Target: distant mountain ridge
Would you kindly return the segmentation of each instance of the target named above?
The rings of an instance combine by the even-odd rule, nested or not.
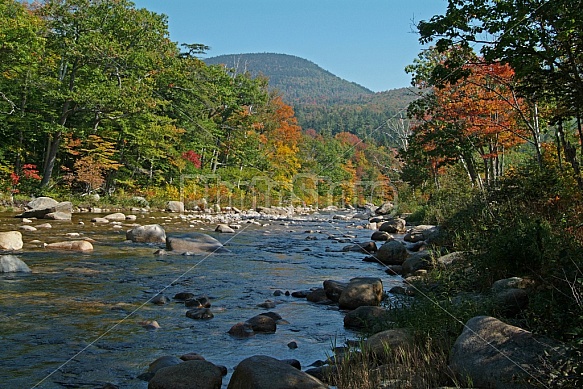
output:
[[[412,88],[402,88],[376,93],[356,83],[348,81],[336,76],[310,61],[292,55],[267,53],[253,53],[251,54],[230,54],[203,59],[209,65],[222,64],[240,73],[248,72],[253,76],[263,75],[269,79],[269,87],[281,92],[284,101],[293,106],[300,126],[306,130],[313,129],[322,134],[334,135],[341,132],[349,132],[355,134],[364,140],[371,139],[389,146],[396,146],[395,137],[391,132],[392,122],[406,120],[406,110],[409,103],[419,97],[417,91]]]
[[[204,62],[208,64],[222,64],[241,73],[248,72],[253,76],[263,75],[269,78],[270,88],[279,90],[287,101],[294,104],[299,102],[304,103],[316,99],[321,101],[336,102],[350,100],[363,95],[372,95],[372,91],[356,83],[347,81],[333,74],[310,61],[293,55],[268,53],[251,53],[249,54],[234,54],[222,55],[205,59]]]

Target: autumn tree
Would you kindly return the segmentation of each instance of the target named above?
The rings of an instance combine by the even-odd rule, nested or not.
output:
[[[506,151],[528,139],[528,133],[522,116],[527,110],[522,100],[516,96],[514,71],[508,66],[498,63],[488,64],[473,56],[474,63],[465,63],[460,69],[466,76],[451,82],[442,82],[431,92],[412,104],[409,113],[418,120],[409,143],[414,143],[413,148],[403,153],[412,162],[423,163],[436,175],[440,166],[457,162],[461,163],[466,171],[471,182],[480,188],[484,179],[489,185],[503,174],[503,156]],[[426,76],[433,73],[425,73],[426,63],[417,63],[413,69],[417,82],[437,83]],[[482,161],[483,166],[480,170],[476,156]]]
[[[498,62],[510,65],[514,70],[519,81],[519,93],[531,106],[534,119],[531,130],[536,132],[535,137],[540,134],[540,105],[546,106],[550,125],[554,123],[558,141],[563,148],[565,159],[573,166],[579,186],[583,188],[583,181],[580,176],[577,149],[571,142],[573,138],[579,138],[580,152],[583,152],[581,114],[583,106],[583,80],[580,69],[583,63],[583,38],[580,27],[583,22],[582,2],[565,0],[548,1],[538,0],[519,2],[509,0],[495,1],[467,0],[457,1],[449,0],[446,14],[433,16],[430,20],[420,22],[418,26],[421,43],[435,42],[436,47],[442,52],[457,46],[468,50],[477,43],[486,61],[491,63]],[[571,127],[571,140],[564,136],[565,124],[570,119],[576,122]],[[465,61],[450,61],[450,68],[460,68]],[[539,165],[542,163],[539,146],[537,153]]]

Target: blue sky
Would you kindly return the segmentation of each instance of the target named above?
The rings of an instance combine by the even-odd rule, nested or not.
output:
[[[447,0],[208,0],[134,0],[135,6],[168,15],[170,38],[180,43],[201,43],[211,47],[205,58],[224,54],[257,53],[267,52],[293,55],[307,59],[338,76],[378,92],[410,85],[410,78],[404,71],[404,67],[412,62],[422,48],[418,42],[418,37],[413,31],[413,24],[445,12]]]

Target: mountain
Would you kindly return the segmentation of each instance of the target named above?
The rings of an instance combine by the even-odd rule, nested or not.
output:
[[[222,64],[239,72],[248,72],[253,76],[263,75],[269,79],[269,88],[281,91],[284,101],[293,106],[299,124],[305,129],[313,129],[322,134],[334,135],[343,131],[355,134],[362,139],[374,138],[377,142],[391,146],[398,146],[395,139],[399,138],[390,132],[397,126],[406,125],[406,109],[409,103],[418,97],[417,91],[412,88],[402,88],[376,93],[362,86],[336,76],[310,61],[291,55],[267,53],[256,53],[252,54],[228,54],[204,59],[205,63],[211,65]]]
[[[283,54],[263,53],[255,53],[251,54],[232,54],[213,57],[203,60],[208,64],[222,64],[241,73],[249,72],[253,76],[263,75],[269,78],[269,84],[271,88],[280,91],[287,102],[293,104],[314,101],[331,103],[354,99],[362,95],[372,95],[372,91],[358,84],[344,80],[325,70],[314,63],[305,59],[295,56]]]

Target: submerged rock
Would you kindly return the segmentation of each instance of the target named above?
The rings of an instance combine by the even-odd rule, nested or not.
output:
[[[15,272],[21,272],[30,273],[31,269],[21,260],[17,257],[13,255],[0,255],[0,273]]]

